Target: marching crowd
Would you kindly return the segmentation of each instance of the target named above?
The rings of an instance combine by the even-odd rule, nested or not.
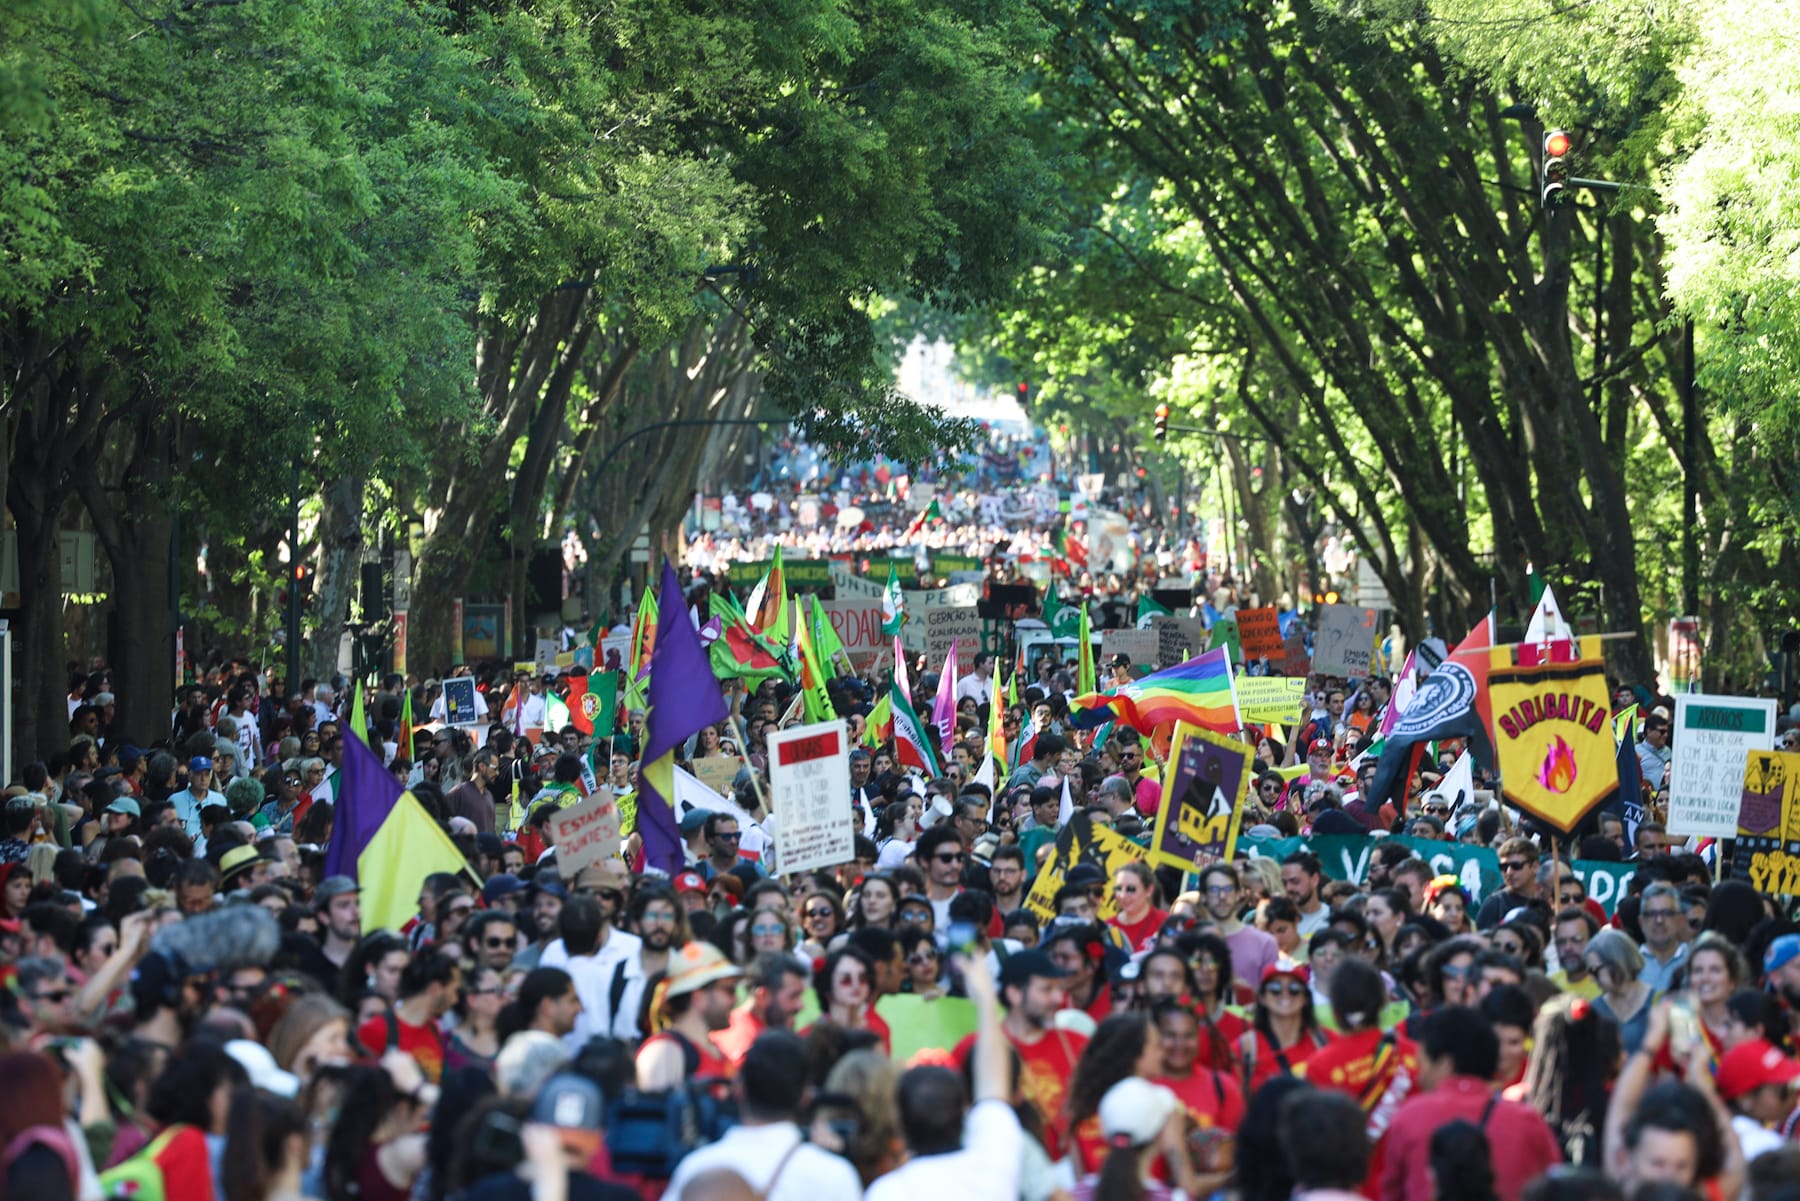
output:
[[[646,717],[628,705],[613,737],[541,727],[552,679],[482,672],[483,726],[444,725],[439,682],[387,678],[366,697],[366,729],[354,729],[343,682],[295,687],[233,662],[179,693],[166,730],[114,729],[107,671],[71,678],[68,743],[27,765],[7,793],[0,865],[0,1200],[347,1201],[676,1198],[680,1201],[970,1199],[1366,1198],[1372,1201],[1800,1198],[1793,1083],[1800,1078],[1800,935],[1785,897],[1760,895],[1662,828],[1656,809],[1668,762],[1667,697],[1653,697],[1638,757],[1647,811],[1633,829],[1609,816],[1555,841],[1486,797],[1447,798],[1428,769],[1385,805],[1361,804],[1389,680],[1309,679],[1303,720],[1280,737],[1245,729],[1257,761],[1237,856],[1180,872],[1132,858],[1049,866],[1073,820],[1144,846],[1160,803],[1163,748],[1121,724],[1099,738],[1069,722],[1073,665],[1048,664],[1010,705],[986,664],[960,683],[957,728],[938,774],[909,771],[874,737],[852,754],[841,797],[859,832],[851,859],[827,870],[780,874],[780,828],[766,794],[768,736],[791,712],[785,683],[733,691],[731,721],[701,730],[676,756],[685,769],[726,758],[715,803],[678,814],[687,863],[674,875],[647,870],[630,828],[619,857],[571,874],[558,870],[554,815],[581,801],[584,771],[632,798]],[[358,878],[324,873],[348,739],[362,739],[462,851],[465,867],[426,878],[411,922],[367,929]],[[1505,887],[1481,898],[1396,838],[1374,837],[1361,879],[1331,879],[1308,849],[1260,857],[1259,841],[1311,832],[1478,842],[1496,852]],[[1630,893],[1608,913],[1588,898],[1570,860],[1630,860]],[[843,676],[830,695],[857,742],[884,682]],[[1016,761],[983,772],[994,704]],[[937,681],[917,674],[919,708]]]

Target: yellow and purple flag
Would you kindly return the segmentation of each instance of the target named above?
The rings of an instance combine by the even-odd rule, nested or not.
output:
[[[648,865],[674,876],[682,870],[686,860],[674,810],[674,750],[702,728],[725,720],[729,713],[706,653],[692,624],[676,571],[665,557],[658,607],[657,634],[647,687],[646,742],[640,760],[637,822]]]

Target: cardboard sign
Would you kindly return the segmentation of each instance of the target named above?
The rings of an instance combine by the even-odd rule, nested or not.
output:
[[[932,670],[939,671],[954,642],[956,646],[959,676],[972,670],[975,655],[981,649],[982,622],[975,607],[933,608],[916,617],[924,627],[928,660]]]
[[[1096,825],[1086,814],[1077,812],[1059,834],[1053,852],[1043,863],[1024,902],[1024,908],[1036,915],[1042,925],[1055,917],[1054,900],[1066,872],[1077,863],[1086,862],[1098,867],[1106,876],[1105,891],[1098,913],[1100,920],[1108,920],[1118,912],[1113,895],[1113,875],[1124,863],[1144,860],[1144,849],[1105,826]]]
[[[1240,675],[1233,679],[1241,718],[1246,723],[1272,723],[1286,725],[1300,719],[1306,682],[1304,678],[1280,676],[1258,677]]]
[[[1311,672],[1311,658],[1306,648],[1304,634],[1297,623],[1285,641],[1283,657],[1279,666],[1284,675],[1304,680]]]
[[[1285,644],[1281,633],[1278,612],[1274,605],[1251,609],[1240,608],[1236,614],[1242,651],[1247,659],[1259,658],[1280,659],[1285,652]]]
[[[1204,648],[1207,637],[1204,622],[1200,617],[1190,617],[1157,615],[1151,618],[1150,628],[1157,636],[1155,665],[1158,670],[1174,666],[1191,658]]]
[[[1767,751],[1773,743],[1776,700],[1692,693],[1677,695],[1673,726],[1672,759],[1670,767],[1667,830],[1671,834],[1726,838],[1736,836],[1744,783],[1746,756],[1753,751]]]
[[[849,800],[848,733],[843,721],[830,721],[771,733],[769,739],[771,804],[775,810],[780,871],[792,873],[835,867],[854,859],[855,815]]]
[[[1162,799],[1157,813],[1149,858],[1153,863],[1189,871],[1232,858],[1251,773],[1252,748],[1236,740],[1177,722],[1163,781]]]
[[[621,816],[610,789],[603,786],[585,800],[552,816],[550,826],[555,845],[558,870],[564,879],[572,880],[583,870],[618,856],[621,839]]]
[[[732,784],[744,764],[739,757],[728,755],[719,755],[711,757],[695,759],[691,762],[692,774],[713,791],[724,796],[732,796]]]
[[[470,677],[454,677],[443,681],[443,694],[447,724],[465,726],[476,724],[478,718],[475,701],[475,680]]]
[[[1340,604],[1322,606],[1318,612],[1312,669],[1323,674],[1347,677],[1364,677],[1370,673],[1377,633],[1378,614],[1376,609]]]
[[[1133,668],[1155,670],[1160,647],[1160,640],[1157,631],[1149,629],[1113,629],[1102,631],[1100,651],[1100,664],[1103,670],[1107,660],[1116,653],[1122,653],[1128,657]]]
[[[1746,755],[1731,875],[1748,882],[1756,891],[1770,895],[1790,896],[1800,892],[1800,754],[1757,750]]]

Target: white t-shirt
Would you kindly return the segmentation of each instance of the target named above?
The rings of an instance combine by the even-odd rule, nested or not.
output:
[[[637,936],[617,929],[609,931],[605,945],[592,955],[570,956],[561,938],[548,943],[540,956],[538,966],[560,968],[570,974],[583,1009],[570,1033],[564,1036],[565,1047],[574,1055],[593,1036],[602,1035],[633,1043],[641,1038],[636,1023],[646,983],[641,963],[642,940]],[[611,1001],[613,981],[621,962],[624,966],[624,988],[616,1012]]]
[[[689,1179],[712,1169],[727,1168],[737,1172],[764,1201],[859,1201],[863,1196],[859,1175],[847,1160],[815,1146],[802,1143],[799,1129],[793,1122],[780,1122],[767,1125],[733,1127],[714,1143],[698,1148],[682,1159],[664,1194],[668,1198],[679,1198]]]
[[[965,1122],[963,1150],[915,1158],[875,1181],[868,1190],[864,1201],[937,1201],[954,1197],[957,1201],[1017,1201],[1023,1134],[1013,1110],[1001,1101],[989,1100],[974,1106]]]
[[[972,698],[980,704],[986,704],[991,701],[992,687],[991,679],[986,679],[974,674],[959,679],[956,692],[957,700]]]

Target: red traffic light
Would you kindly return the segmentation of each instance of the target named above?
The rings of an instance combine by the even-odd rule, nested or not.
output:
[[[1567,132],[1560,130],[1552,130],[1545,135],[1544,148],[1547,157],[1562,157],[1567,155],[1572,148],[1572,140]]]
[[[1030,386],[1028,382],[1020,382],[1017,386],[1017,390],[1021,397],[1028,394]]]
[[[1166,421],[1170,415],[1170,406],[1166,404],[1159,404],[1155,410],[1155,415],[1158,420]]]

